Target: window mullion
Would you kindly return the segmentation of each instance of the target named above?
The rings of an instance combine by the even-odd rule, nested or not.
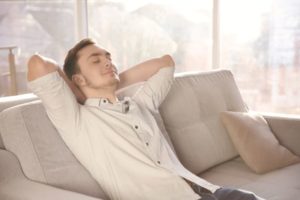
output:
[[[212,68],[215,69],[220,67],[220,31],[219,14],[220,16],[219,9],[219,0],[214,0],[213,3],[213,13],[212,11],[213,16],[212,35]]]
[[[76,35],[76,39],[78,40],[88,37],[88,15],[87,4],[87,0],[76,0],[75,5],[75,19]]]

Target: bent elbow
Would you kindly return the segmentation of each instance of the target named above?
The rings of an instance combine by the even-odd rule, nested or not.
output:
[[[56,63],[50,60],[51,59],[44,58],[36,53],[29,58],[27,66],[28,66],[27,79],[29,81],[33,80],[37,78],[47,74],[56,70]]]
[[[42,64],[43,61],[40,55],[36,54],[35,54],[31,56],[28,61],[28,69],[34,68],[34,66]]]
[[[169,67],[174,67],[175,65],[175,63],[171,55],[167,54],[168,55],[164,55],[162,58],[165,65]]]

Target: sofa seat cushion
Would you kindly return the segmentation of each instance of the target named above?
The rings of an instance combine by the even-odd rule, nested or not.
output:
[[[300,177],[300,163],[276,170],[270,172],[262,175],[256,173],[250,170],[240,157],[232,160],[224,163],[213,168],[199,175],[203,178],[217,185],[229,187],[240,188],[251,191],[255,192],[256,194],[269,200],[292,200],[299,199],[300,193],[299,183]]]

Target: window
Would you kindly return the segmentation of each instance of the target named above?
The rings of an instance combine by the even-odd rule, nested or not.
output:
[[[243,97],[251,109],[262,111],[269,111],[300,114],[300,9],[299,11],[300,3],[298,0],[267,0],[263,1],[255,0],[250,1],[244,0],[228,0],[226,1],[220,1],[221,41],[221,66],[231,69],[234,74]]]
[[[0,96],[12,95],[11,89],[12,85],[11,77],[9,71],[9,64],[8,60],[9,50],[5,47],[18,46],[11,51],[15,56],[16,69],[17,91],[18,94],[28,92],[26,84],[26,67],[28,58],[37,51],[42,54],[50,57],[61,63],[62,63],[66,50],[72,46],[75,42],[74,33],[74,4],[73,0],[55,0],[47,1],[20,0],[18,1],[1,1],[0,4]]]
[[[210,69],[211,61],[211,45],[212,1],[200,0],[195,1],[193,0],[179,1],[175,2],[170,0],[129,0],[125,1],[121,0],[115,0],[101,1],[95,0],[93,1],[88,1],[89,36],[93,38],[105,48],[110,51],[120,71],[147,59],[165,54],[172,54],[177,64],[177,72],[184,71],[206,70]]]
[[[243,97],[252,110],[269,111],[300,114],[300,9],[300,1],[296,0],[228,0],[224,1],[190,0],[181,1],[163,0],[53,0],[49,1],[35,0],[19,0],[17,1],[0,1],[0,96],[11,95],[13,82],[9,72],[8,47],[19,47],[11,49],[15,56],[17,88],[18,94],[27,92],[25,75],[27,59],[36,51],[55,59],[62,65],[64,57],[68,49],[76,43],[78,36],[84,38],[87,34],[112,53],[112,56],[120,72],[144,60],[166,54],[172,54],[177,64],[176,72],[210,70],[220,61],[220,67],[232,70]],[[220,47],[216,41],[212,50],[212,36],[220,36]],[[213,16],[219,16],[220,27],[212,30],[213,27],[218,27],[218,23],[213,20]]]

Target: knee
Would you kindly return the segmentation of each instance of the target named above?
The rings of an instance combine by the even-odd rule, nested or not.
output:
[[[257,200],[256,196],[252,193],[249,193],[248,195],[248,199],[251,200]]]
[[[258,197],[255,193],[247,191],[245,192],[244,190],[245,198],[247,200],[262,200],[262,199]]]
[[[249,200],[264,200],[253,193],[250,193],[249,196]]]

